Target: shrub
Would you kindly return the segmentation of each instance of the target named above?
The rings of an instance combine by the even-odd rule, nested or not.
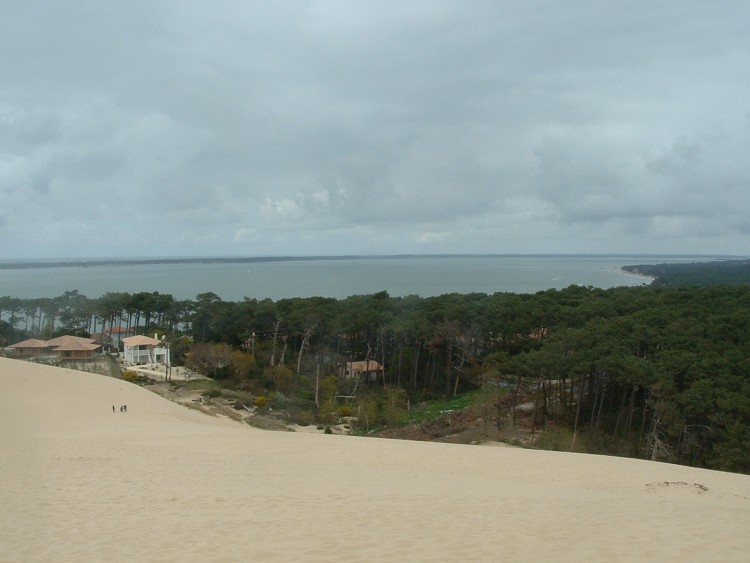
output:
[[[331,397],[321,404],[321,405],[317,412],[316,418],[319,423],[326,424],[330,424],[335,422],[338,406],[335,397]]]
[[[127,381],[132,383],[136,383],[139,379],[140,375],[136,372],[131,370],[127,370],[122,373],[122,378]]]
[[[254,401],[256,407],[264,407],[268,405],[268,398],[264,396],[257,396]]]
[[[342,405],[338,407],[336,412],[339,417],[348,417],[352,416],[352,408],[347,405]]]
[[[301,410],[292,414],[292,421],[297,424],[301,426],[308,426],[312,424],[314,420],[313,413],[308,410]]]
[[[238,388],[241,391],[249,393],[254,395],[258,395],[264,391],[262,383],[259,379],[247,379],[239,383]]]
[[[269,366],[264,369],[263,376],[266,381],[278,392],[283,393],[290,393],[294,387],[294,374],[288,367],[281,365],[274,366]]]
[[[277,410],[281,410],[287,408],[290,402],[288,398],[283,394],[278,392],[274,392],[268,395],[269,406]]]

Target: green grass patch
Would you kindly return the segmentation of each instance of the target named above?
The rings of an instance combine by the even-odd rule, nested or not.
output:
[[[173,381],[172,383],[177,385],[181,388],[186,390],[195,391],[203,391],[216,388],[221,388],[221,385],[215,381],[210,379],[192,379],[194,380],[180,381]]]
[[[431,401],[418,407],[413,407],[407,419],[407,423],[418,423],[423,421],[436,419],[451,411],[458,411],[473,405],[480,404],[489,400],[492,398],[491,394],[482,390],[478,390],[468,392],[446,400]]]

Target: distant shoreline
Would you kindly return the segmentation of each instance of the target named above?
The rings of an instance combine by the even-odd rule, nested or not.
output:
[[[645,280],[644,281],[644,285],[649,285],[656,281],[658,277],[642,273],[637,270],[628,270],[629,266],[626,265],[619,269],[623,275],[641,279]]]
[[[573,258],[590,257],[594,258],[608,256],[626,259],[644,255],[624,254],[398,254],[394,255],[331,255],[309,256],[264,256],[246,257],[236,256],[214,257],[168,257],[146,258],[107,258],[56,260],[28,260],[0,261],[0,270],[64,268],[81,268],[109,266],[159,265],[186,264],[215,264],[319,261],[376,260],[475,258],[557,258],[568,257]],[[662,255],[688,259],[705,258],[718,258],[714,256],[702,255]],[[654,257],[662,256],[654,253]]]

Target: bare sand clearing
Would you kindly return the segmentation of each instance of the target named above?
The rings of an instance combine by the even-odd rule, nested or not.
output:
[[[168,401],[138,386],[106,377],[0,358],[0,561],[468,561],[573,560],[607,561],[748,560],[750,556],[750,477],[612,457],[298,433],[265,432],[231,421],[211,417]],[[127,403],[128,413],[118,412]]]

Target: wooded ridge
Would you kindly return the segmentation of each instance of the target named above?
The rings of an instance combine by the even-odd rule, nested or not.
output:
[[[739,284],[750,284],[750,260],[744,259],[742,260],[718,260],[711,262],[702,262],[671,264],[672,263],[623,266],[623,271],[655,278],[652,285],[656,286],[671,287],[690,285]]]

